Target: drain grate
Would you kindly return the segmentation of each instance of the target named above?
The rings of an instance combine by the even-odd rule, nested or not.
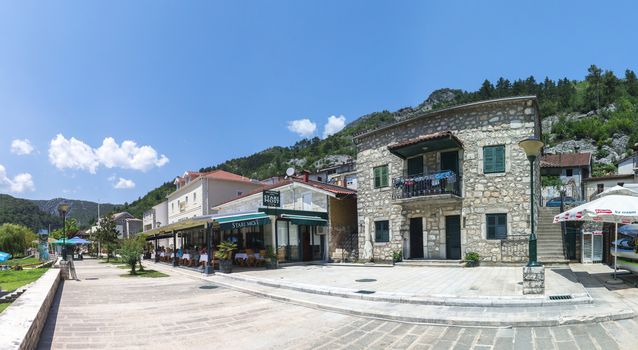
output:
[[[365,294],[374,294],[375,292],[376,291],[366,290],[359,290],[354,293]]]
[[[203,285],[198,288],[203,289],[213,289],[218,288],[218,286],[212,285]]]
[[[570,295],[552,295],[554,296],[549,296],[549,299],[552,300],[568,300],[572,299],[572,296]]]
[[[354,280],[357,282],[374,282],[378,281],[376,279],[368,278],[363,278],[365,279],[360,279]]]

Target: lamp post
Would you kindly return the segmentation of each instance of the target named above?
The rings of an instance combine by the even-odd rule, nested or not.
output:
[[[68,203],[63,202],[58,205],[58,211],[63,220],[63,243],[62,252],[63,260],[67,261],[66,232],[66,224],[65,226],[66,219],[66,215],[68,211],[69,207]]]
[[[519,146],[523,149],[530,163],[530,205],[531,217],[530,215],[531,224],[530,222],[531,232],[529,238],[529,261],[527,265],[529,267],[542,266],[537,260],[537,239],[535,231],[534,222],[534,163],[541,150],[544,145],[537,137],[533,136],[519,142]]]

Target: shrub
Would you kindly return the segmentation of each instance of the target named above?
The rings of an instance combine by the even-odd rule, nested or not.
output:
[[[237,248],[237,244],[230,241],[224,241],[219,244],[217,248],[219,249],[215,252],[215,257],[219,258],[221,260],[230,260],[233,250],[234,252]]]
[[[467,252],[465,256],[465,260],[468,261],[472,261],[476,262],[480,260],[480,255],[476,252]]]
[[[140,256],[143,252],[143,245],[140,244],[140,240],[133,238],[127,238],[122,241],[120,252],[121,260],[127,265],[131,267],[130,275],[135,275],[136,273],[135,268],[138,262]]]

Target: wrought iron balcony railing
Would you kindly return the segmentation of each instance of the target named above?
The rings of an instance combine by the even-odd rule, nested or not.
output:
[[[461,195],[461,177],[452,171],[441,171],[428,174],[422,174],[397,177],[392,180],[393,191],[392,195],[393,199],[404,199],[416,197],[445,194]]]

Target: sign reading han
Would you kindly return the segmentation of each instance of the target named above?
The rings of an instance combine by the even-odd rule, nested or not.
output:
[[[266,207],[280,207],[280,191],[264,190],[263,193],[263,205]]]

